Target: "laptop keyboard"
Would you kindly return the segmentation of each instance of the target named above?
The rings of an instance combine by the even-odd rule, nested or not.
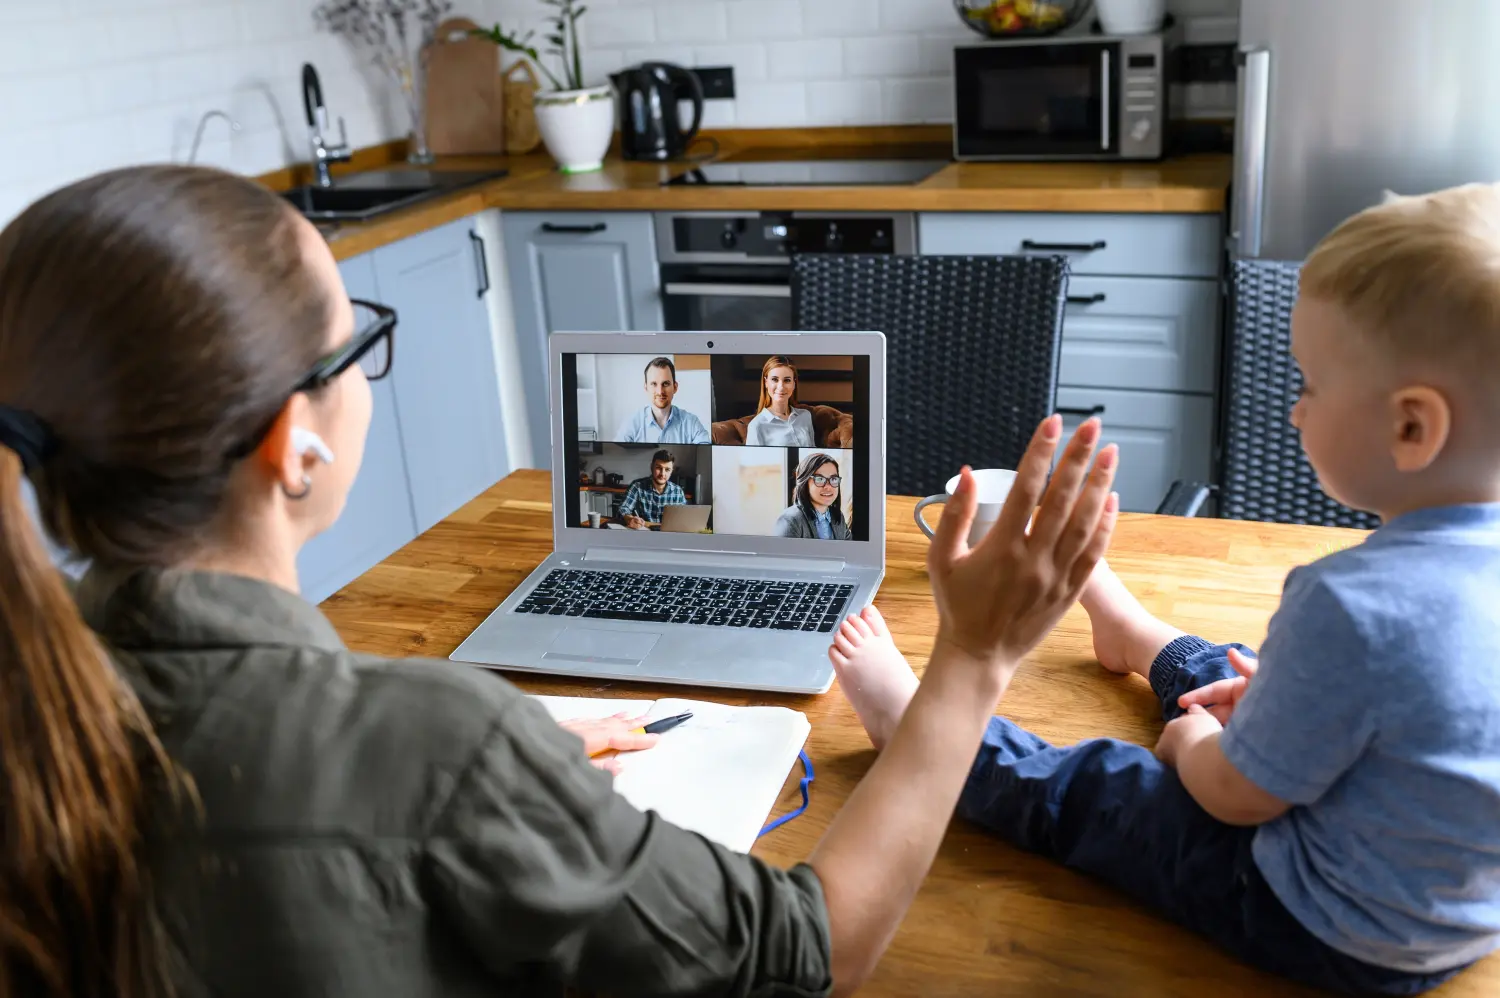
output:
[[[831,632],[838,625],[856,587],[850,585],[556,569],[550,572],[513,612],[659,623],[691,624],[777,630]]]

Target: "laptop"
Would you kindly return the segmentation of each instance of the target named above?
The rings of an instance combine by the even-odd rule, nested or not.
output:
[[[709,504],[700,505],[666,505],[662,511],[661,530],[665,532],[686,533],[701,533],[708,529],[712,508]]]
[[[878,332],[665,332],[657,333],[557,333],[550,336],[551,454],[554,551],[449,657],[463,663],[567,676],[800,693],[823,693],[834,679],[826,653],[839,622],[873,601],[885,569],[885,338]],[[788,419],[777,414],[791,384],[794,406]],[[761,413],[763,392],[773,411]]]

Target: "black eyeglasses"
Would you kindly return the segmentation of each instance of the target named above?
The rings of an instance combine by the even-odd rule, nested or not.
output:
[[[840,486],[842,481],[841,476],[826,476],[819,474],[815,474],[810,477],[811,482],[818,487],[822,487],[830,485],[836,488]]]
[[[330,384],[356,363],[360,364],[367,381],[377,381],[390,373],[394,352],[394,334],[397,323],[397,311],[387,306],[361,299],[349,299],[355,311],[355,335],[341,347],[323,358],[289,390],[288,396],[315,390]],[[241,444],[232,449],[227,456],[233,461],[249,456],[265,437],[274,422],[274,418]]]
[[[394,351],[394,334],[397,323],[397,313],[390,307],[365,300],[351,299],[355,314],[355,335],[339,349],[319,361],[293,388],[291,394],[313,390],[328,385],[356,363],[361,365],[367,380],[376,381],[386,376],[390,372]]]

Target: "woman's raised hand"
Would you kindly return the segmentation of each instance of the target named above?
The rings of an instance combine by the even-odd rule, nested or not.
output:
[[[928,565],[940,617],[939,642],[968,657],[1012,668],[1051,630],[1078,597],[1097,562],[1107,550],[1118,512],[1118,497],[1110,491],[1118,460],[1117,448],[1106,446],[1088,470],[1101,432],[1100,421],[1091,418],[1078,428],[1049,479],[1048,473],[1061,438],[1061,418],[1055,414],[1040,424],[1021,462],[1016,479],[994,526],[972,550],[966,542],[977,505],[974,480],[966,467],[944,513],[929,553]]]

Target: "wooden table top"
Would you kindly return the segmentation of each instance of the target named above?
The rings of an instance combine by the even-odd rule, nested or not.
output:
[[[1315,994],[1245,966],[1098,883],[998,841],[956,820],[907,919],[863,994],[878,996],[1097,996],[1101,998],[1252,998]],[[388,656],[447,656],[551,550],[549,479],[545,472],[521,471],[497,484],[321,605],[351,648]],[[1338,529],[1125,514],[1108,555],[1117,572],[1153,613],[1213,641],[1261,642],[1288,568],[1360,541],[1361,533]],[[1158,705],[1142,679],[1108,675],[1093,658],[1088,620],[1076,607],[1024,664],[1001,705],[1001,711],[1030,730],[1059,744],[1106,735],[1153,745],[1160,728]],[[507,676],[528,692],[581,696],[685,696],[738,704],[781,704],[805,712],[813,726],[807,749],[817,771],[809,812],[759,840],[754,854],[784,866],[805,858],[875,756],[862,729],[839,689],[814,697],[553,679],[514,672]],[[924,567],[927,542],[912,524],[913,498],[888,500],[887,578],[875,602],[892,627],[898,645],[919,670],[924,668],[937,620]],[[1500,994],[1500,958],[1491,958],[1432,994],[1444,998],[1478,998]],[[794,771],[775,813],[788,811],[797,797]]]

